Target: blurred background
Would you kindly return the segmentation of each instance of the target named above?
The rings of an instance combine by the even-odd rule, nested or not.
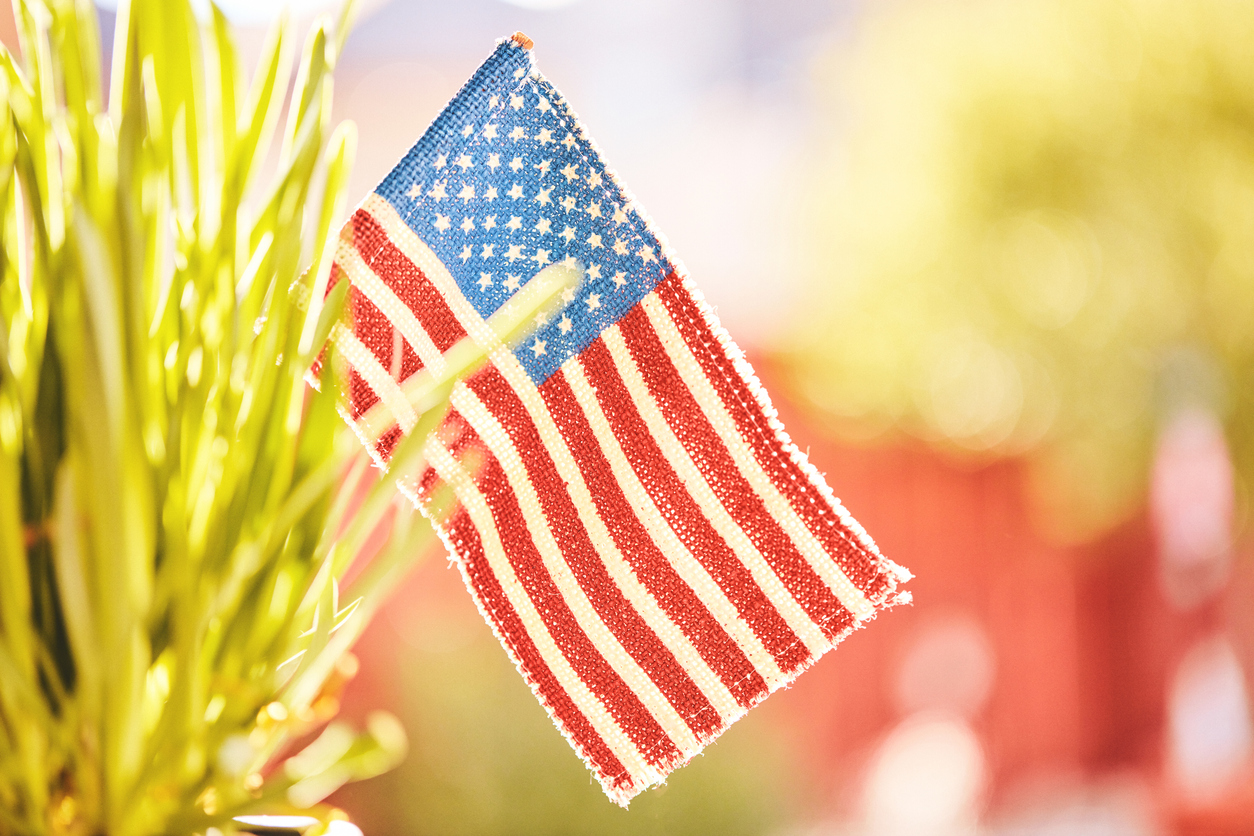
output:
[[[374,0],[366,3],[336,77],[337,114],[361,129],[354,191],[365,196],[503,36],[520,29],[535,39],[538,65],[565,94],[753,359],[793,435],[888,556],[915,571],[914,606],[888,612],[738,724],[696,761],[624,811],[609,804],[528,691],[441,555],[430,555],[358,646],[359,673],[343,697],[348,714],[390,708],[410,731],[410,757],[397,771],[343,790],[334,798],[370,836],[397,834],[1223,834],[1254,833],[1254,744],[1249,697],[1254,669],[1254,555],[1247,516],[1254,469],[1254,8],[1235,0],[630,0]],[[226,2],[253,53],[279,2]]]

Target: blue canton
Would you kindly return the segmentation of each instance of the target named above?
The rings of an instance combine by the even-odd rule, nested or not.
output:
[[[377,189],[444,263],[478,314],[488,318],[545,266],[564,261],[584,269],[581,286],[566,293],[564,310],[538,321],[538,330],[514,352],[537,386],[624,315],[674,269],[662,247],[557,91],[534,70],[529,52],[505,40]]]

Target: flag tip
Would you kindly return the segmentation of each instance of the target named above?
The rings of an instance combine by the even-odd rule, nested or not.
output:
[[[520,31],[516,31],[510,38],[512,41],[524,50],[529,50],[533,47],[534,43],[530,38]]]

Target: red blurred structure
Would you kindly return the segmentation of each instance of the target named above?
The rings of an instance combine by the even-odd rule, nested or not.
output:
[[[1200,803],[1186,797],[1169,774],[1168,700],[1177,667],[1189,648],[1210,636],[1233,635],[1248,672],[1253,655],[1254,616],[1246,607],[1254,581],[1244,559],[1227,590],[1185,613],[1171,607],[1159,587],[1155,539],[1144,513],[1091,544],[1070,547],[1048,543],[1033,528],[1025,498],[1023,464],[1011,459],[968,469],[916,443],[862,449],[831,441],[801,412],[777,400],[784,424],[835,488],[848,509],[872,533],[883,552],[912,569],[915,606],[884,615],[874,629],[850,638],[829,663],[817,666],[788,693],[776,696],[774,710],[788,716],[816,773],[847,782],[877,742],[902,716],[899,676],[912,644],[939,622],[966,617],[981,626],[991,650],[993,673],[985,704],[970,717],[987,757],[986,807],[996,821],[998,812],[1075,801],[1085,788],[1140,786],[1149,823],[1175,833],[1254,833],[1254,786],[1247,772]],[[950,678],[968,676],[959,666],[949,669]]]

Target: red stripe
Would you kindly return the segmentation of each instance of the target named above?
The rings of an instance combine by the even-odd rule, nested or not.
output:
[[[578,708],[549,668],[527,632],[521,619],[510,604],[485,555],[479,534],[467,514],[462,510],[449,523],[447,533],[460,558],[459,565],[468,584],[492,621],[498,636],[530,684],[583,756],[592,764],[603,780],[617,788],[631,787],[633,782],[628,771]]]
[[[805,664],[810,657],[808,649],[792,631],[734,552],[713,528],[668,462],[637,412],[602,340],[598,338],[580,356],[599,403],[635,472],[672,529],[701,563],[777,661],[782,670],[789,672]]]
[[[373,390],[365,380],[356,370],[352,369],[350,374],[349,393],[352,415],[354,419],[360,418],[366,412],[379,400]]]
[[[486,452],[480,447],[477,458],[463,456],[464,452],[476,439],[466,432],[470,427],[459,414],[450,411],[432,436],[439,438],[450,455],[464,467],[470,467],[473,471],[483,459]],[[440,493],[447,487],[435,469],[428,464],[424,467],[415,483],[415,490],[425,510],[431,515],[439,514],[439,517],[448,518],[462,507],[453,495]],[[446,507],[437,509],[431,506],[438,496],[442,503],[448,503]],[[437,516],[432,516],[433,523]]]
[[[629,503],[606,458],[564,375],[560,371],[539,387],[548,409],[576,459],[601,517],[634,573],[667,615],[680,629],[741,705],[747,708],[768,694],[765,682],[744,653],[675,570],[659,549]]]
[[[472,438],[467,432],[469,425],[462,416],[454,411],[448,411],[438,428],[431,434],[438,438],[453,458],[464,464],[462,453],[471,442]],[[433,467],[426,464],[417,481],[417,493],[425,500],[430,500],[437,486],[444,484]]]
[[[352,219],[354,243],[362,258],[384,282],[388,284],[399,299],[410,308],[439,351],[445,352],[466,334],[441,293],[431,281],[390,241],[381,225],[365,210],[359,209]]]
[[[610,666],[579,626],[562,594],[550,576],[532,539],[516,497],[498,460],[490,456],[477,478],[478,486],[490,508],[498,530],[507,535],[501,539],[508,558],[522,586],[531,599],[558,647],[580,678],[607,708],[647,761],[659,769],[668,770],[682,760],[682,755],[636,695]]]
[[[708,737],[723,727],[718,713],[670,651],[625,596],[607,570],[579,516],[579,512],[523,403],[497,368],[490,364],[466,383],[503,426],[521,457],[562,555],[591,604],[606,626],[656,685],[698,738]]]
[[[450,408],[435,433],[440,438],[444,446],[455,458],[460,460],[460,452],[471,442],[468,433],[470,426],[463,416]]]
[[[357,289],[350,286],[347,305],[354,333],[376,357],[380,357],[379,350],[371,342],[385,346],[387,361],[383,363],[385,368],[390,368],[392,337],[392,326],[386,319]],[[348,394],[352,418],[359,418],[380,401],[379,397],[356,369],[350,367]],[[333,263],[328,285],[328,292],[340,281],[347,281],[347,277],[339,267],[337,263]],[[381,337],[386,332],[386,341]]]
[[[425,505],[432,497],[437,488],[444,484],[435,469],[428,465],[424,469],[417,480],[416,494],[420,497]]]
[[[385,370],[391,371],[393,359],[393,348],[395,341],[393,323],[358,288],[351,287],[349,293],[349,304],[353,326],[353,332],[360,342],[367,347],[378,360]],[[401,379],[421,368],[421,363],[402,339],[402,372]],[[343,274],[337,263],[333,268],[337,274]]]
[[[852,626],[855,620],[785,532],[745,477],[676,369],[642,307],[637,304],[617,323],[629,351],[665,419],[708,482],[723,506],[746,534],[802,608],[830,639]]]
[[[382,435],[376,445],[376,450],[379,456],[384,460],[389,459],[394,448],[405,435],[399,425],[393,425],[389,430]]]
[[[870,553],[842,523],[839,516],[784,447],[749,387],[718,340],[678,276],[674,273],[656,287],[655,291],[743,435],[748,439],[758,461],[822,545],[836,560],[847,577],[872,600],[887,590],[891,582]]]
[[[348,394],[351,412],[354,419],[359,418],[375,404],[380,400],[378,396],[360,374],[354,369],[350,369],[350,374],[348,388]],[[354,331],[356,331],[357,314],[356,309],[356,297],[360,295],[355,289],[350,287],[348,307],[354,323]],[[332,270],[328,284],[328,292],[340,280],[347,281],[337,264],[333,264]]]

